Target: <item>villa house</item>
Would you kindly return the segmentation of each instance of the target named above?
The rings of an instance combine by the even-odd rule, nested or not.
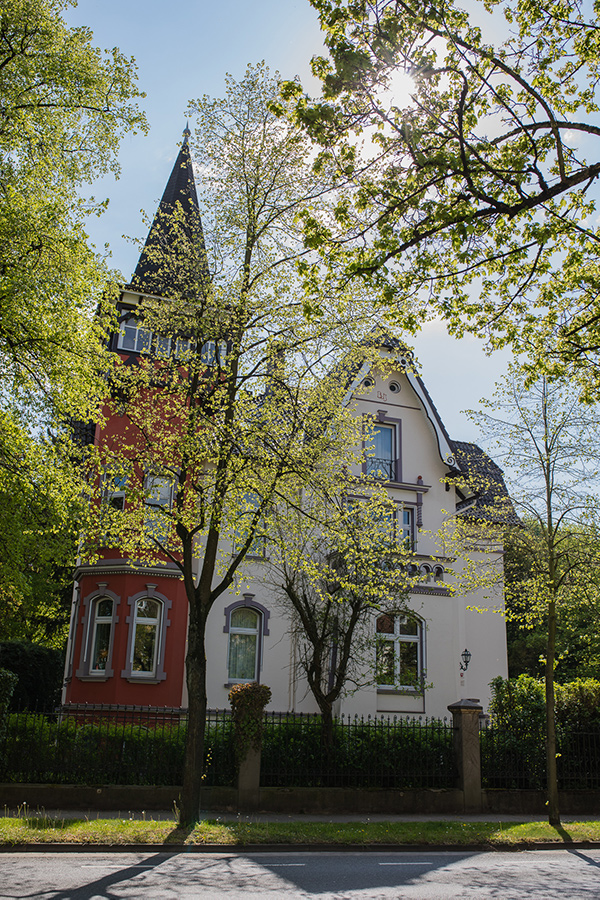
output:
[[[447,715],[447,705],[462,697],[478,698],[487,706],[491,678],[507,675],[506,640],[501,576],[490,586],[466,594],[454,589],[455,579],[465,560],[443,555],[435,537],[445,522],[456,514],[470,519],[488,515],[489,495],[507,498],[500,469],[477,447],[450,438],[421,378],[415,374],[408,354],[395,339],[383,337],[378,348],[386,368],[359,360],[349,377],[348,396],[354,396],[357,412],[374,420],[374,458],[365,455],[364,467],[376,464],[395,508],[396,530],[410,542],[420,577],[412,586],[408,601],[411,614],[373,614],[372,631],[381,656],[378,675],[362,688],[343,697],[335,712],[353,715]],[[80,564],[76,572],[63,697],[63,704],[81,703],[186,708],[185,661],[188,603],[178,569],[171,563],[156,566],[136,563],[106,549],[97,562]],[[289,616],[274,593],[268,574],[268,553],[252,558],[247,585],[238,582],[216,602],[207,623],[208,707],[225,708],[232,683],[256,680],[271,686],[271,710],[316,712],[316,706],[299,665]],[[160,274],[147,250],[156,239],[155,220],[131,283],[123,289],[117,303],[120,325],[109,348],[129,365],[141,354],[169,352],[136,318],[154,276],[153,296],[167,296],[168,286],[160,285]],[[191,230],[201,227],[187,138],[183,142],[159,208],[165,210],[179,200]],[[501,572],[502,557],[500,544],[486,554],[475,547],[471,552]],[[116,417],[87,437],[97,443],[108,430],[118,440],[122,425]],[[169,503],[168,485],[155,478],[156,503]],[[207,367],[227,347],[206,346]],[[115,484],[109,502],[118,506],[126,501]],[[480,491],[465,486],[473,473],[482,477]]]

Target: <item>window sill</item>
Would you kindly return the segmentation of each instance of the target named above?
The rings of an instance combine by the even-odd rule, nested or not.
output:
[[[399,688],[377,687],[377,694],[388,695],[398,695],[421,696],[424,694],[424,689],[420,687],[405,687]]]
[[[105,674],[99,674],[89,673],[91,674],[81,675],[77,674],[76,676],[78,680],[86,682],[106,682],[111,678],[113,673]]]
[[[230,688],[236,685],[245,684],[249,684],[258,683],[257,679],[238,679],[229,681],[224,683],[224,688]]]
[[[124,676],[127,681],[131,683],[138,683],[159,684],[163,680],[153,675],[138,675],[140,676],[132,675]]]

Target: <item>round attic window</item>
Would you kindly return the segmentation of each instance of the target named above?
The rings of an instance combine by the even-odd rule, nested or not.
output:
[[[366,388],[371,388],[375,386],[375,379],[370,376],[368,376],[364,378],[363,382],[363,386]]]
[[[395,381],[391,381],[389,384],[389,388],[390,392],[394,393],[398,393],[401,391],[401,387],[399,383]]]

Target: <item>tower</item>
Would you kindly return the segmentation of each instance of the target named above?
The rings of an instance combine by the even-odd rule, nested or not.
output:
[[[98,560],[91,562],[81,561],[76,571],[65,673],[64,704],[81,703],[179,707],[184,703],[184,664],[187,627],[187,601],[179,571],[173,562],[164,559],[163,564],[144,564],[130,558],[116,545],[101,548]],[[208,276],[201,221],[186,128],[181,146],[130,283],[124,286],[116,301],[118,327],[110,339],[109,348],[119,359],[121,365],[135,367],[142,356],[160,356],[174,352],[171,339],[154,333],[143,318],[144,308],[151,304],[155,310],[173,297],[206,287]],[[92,439],[96,447],[108,443],[118,446],[128,442],[127,425],[116,403],[104,407],[102,426],[97,425]],[[124,475],[111,474],[103,487],[103,501],[114,510],[124,509],[127,489]],[[148,471],[141,476],[151,483],[153,500],[149,507],[171,503],[170,488],[164,477]]]

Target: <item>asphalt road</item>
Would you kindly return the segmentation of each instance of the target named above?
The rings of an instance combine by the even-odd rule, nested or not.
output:
[[[146,900],[176,900],[181,898],[265,900],[280,898],[318,898],[322,900],[440,900],[493,898],[497,900],[600,899],[600,850],[555,850],[511,853],[451,852],[409,853],[349,852],[289,853],[119,853],[115,852],[73,853],[1,853],[0,858],[0,898],[33,898],[47,900],[95,900],[99,898],[142,898]]]

